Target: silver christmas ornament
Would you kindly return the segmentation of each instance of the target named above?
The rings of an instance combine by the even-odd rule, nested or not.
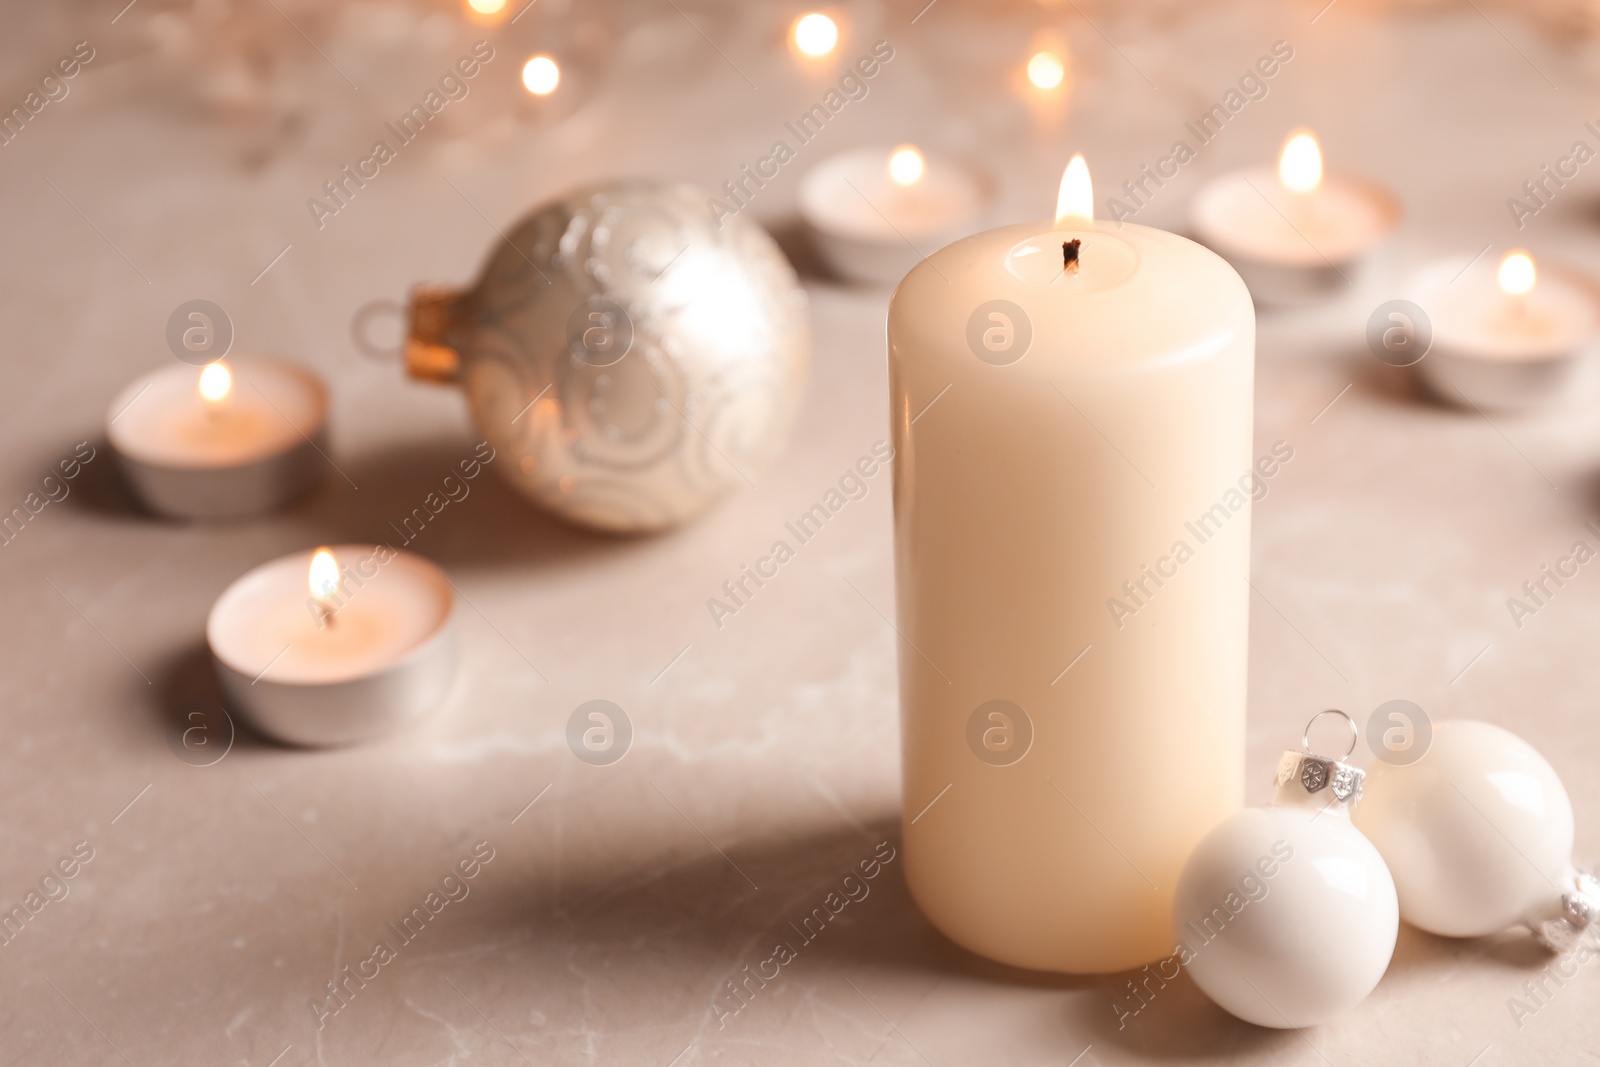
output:
[[[804,294],[788,261],[760,225],[737,216],[713,222],[705,193],[689,185],[626,180],[581,188],[525,217],[494,250],[474,287],[463,291],[424,286],[413,293],[405,361],[413,377],[463,384],[478,431],[505,459],[495,464],[528,498],[570,521],[610,532],[643,532],[679,525],[741,485],[747,485],[782,446],[795,420],[808,360],[809,336]]]

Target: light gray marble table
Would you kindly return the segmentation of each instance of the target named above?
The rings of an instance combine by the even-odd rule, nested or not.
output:
[[[185,708],[210,697],[203,618],[224,585],[261,560],[323,542],[382,538],[472,446],[463,400],[359,353],[349,335],[357,309],[423,280],[464,281],[508,222],[576,180],[642,172],[720,185],[825,89],[783,51],[786,6],[542,4],[505,30],[471,30],[447,3],[115,3],[11,13],[0,90],[7,108],[80,39],[96,56],[0,155],[3,506],[18,502],[81,440],[100,450],[78,479],[0,550],[5,616],[0,654],[0,906],[10,909],[82,841],[93,856],[0,952],[0,1061],[67,1064],[816,1063],[1036,1064],[1177,1062],[1496,1065],[1590,1062],[1600,1051],[1592,965],[1516,1025],[1508,1006],[1544,963],[1519,937],[1452,943],[1404,928],[1391,970],[1368,1003],[1323,1028],[1278,1034],[1235,1023],[1181,979],[1119,1028],[1124,978],[1050,978],[1007,971],[967,956],[933,933],[906,897],[897,861],[736,1013],[709,1004],[863,859],[898,847],[898,769],[889,490],[882,474],[736,616],[717,629],[704,602],[885,433],[884,293],[818,278],[791,221],[798,173],[834,149],[909,139],[980,159],[998,178],[997,220],[1045,215],[1067,153],[1085,150],[1107,190],[1158,156],[1277,39],[1292,43],[1295,59],[1140,216],[1171,227],[1208,174],[1271,157],[1291,125],[1314,125],[1332,164],[1383,177],[1408,204],[1400,260],[1523,243],[1600,266],[1600,164],[1591,164],[1519,233],[1504,202],[1597,119],[1587,22],[1482,2],[1389,11],[1382,4],[1034,5],[843,4],[846,59],[885,39],[897,54],[871,87],[753,203],[806,272],[815,332],[815,370],[794,445],[758,485],[680,532],[636,541],[592,537],[546,519],[489,476],[412,546],[447,568],[464,593],[462,678],[444,713],[404,737],[344,752],[288,751],[242,732],[222,760],[201,768],[176,758],[171,742]],[[1550,756],[1576,802],[1580,859],[1600,852],[1598,577],[1586,571],[1518,629],[1505,600],[1579,538],[1595,543],[1600,436],[1593,396],[1546,418],[1487,419],[1435,406],[1365,352],[1361,332],[1383,286],[1317,309],[1261,317],[1257,442],[1291,441],[1296,454],[1255,511],[1249,768],[1254,801],[1311,710],[1409,697],[1436,717],[1477,716],[1512,727]],[[316,366],[333,384],[332,457],[339,469],[317,495],[275,518],[222,526],[176,526],[139,515],[119,492],[100,434],[106,405],[126,380],[168,361],[162,328],[175,305],[198,296],[228,308],[242,349],[284,353]],[[319,230],[304,203],[480,36],[497,48],[470,95]],[[311,1004],[474,848],[493,857],[454,901],[321,1022]],[[628,757],[608,768],[580,764],[562,739],[568,713],[593,697],[625,707],[637,732]],[[1029,104],[1018,79],[1033,34],[1049,26],[1070,42],[1070,100]],[[522,57],[542,47],[573,56],[560,102],[537,111],[515,83]]]

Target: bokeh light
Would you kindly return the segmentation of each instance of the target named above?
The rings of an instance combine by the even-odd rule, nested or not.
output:
[[[205,366],[198,379],[198,391],[202,398],[212,404],[220,403],[231,394],[233,386],[233,378],[230,368],[221,359]]]
[[[1532,291],[1536,284],[1537,274],[1535,264],[1530,254],[1521,250],[1515,250],[1506,254],[1501,260],[1497,269],[1497,283],[1502,291],[1511,296],[1522,296]]]
[[[1060,56],[1050,51],[1041,51],[1034,54],[1030,59],[1027,66],[1028,79],[1035,87],[1047,90],[1056,88],[1062,83],[1065,73],[1065,64]]]
[[[888,163],[889,174],[892,181],[899,186],[908,187],[920,181],[925,171],[925,160],[921,152],[914,145],[900,145],[891,153]]]
[[[530,93],[540,96],[548,95],[556,89],[560,81],[560,68],[554,59],[546,55],[535,55],[525,62],[522,72],[522,82]]]
[[[839,35],[837,26],[833,19],[822,13],[813,12],[800,17],[793,25],[792,35],[795,46],[800,52],[808,56],[817,57],[826,55],[833,51],[837,44]]]
[[[1297,193],[1308,193],[1316,189],[1321,183],[1323,175],[1323,162],[1319,144],[1314,134],[1307,130],[1297,130],[1288,137],[1280,154],[1279,167],[1279,177],[1285,187]]]

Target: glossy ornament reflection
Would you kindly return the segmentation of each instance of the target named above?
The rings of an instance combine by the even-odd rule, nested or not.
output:
[[[1378,764],[1369,775],[1366,804],[1355,820],[1387,860],[1397,886],[1402,918],[1424,930],[1447,937],[1472,937],[1496,933],[1521,922],[1543,934],[1543,924],[1563,918],[1564,896],[1583,889],[1571,862],[1576,831],[1572,804],[1558,774],[1535,748],[1507,730],[1486,722],[1460,720],[1435,723],[1431,746],[1421,759],[1405,765]]]

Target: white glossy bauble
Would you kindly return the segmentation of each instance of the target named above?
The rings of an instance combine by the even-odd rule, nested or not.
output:
[[[1186,864],[1176,892],[1174,920],[1180,958],[1198,986],[1224,1009],[1244,1020],[1266,1027],[1297,1028],[1321,1023],[1356,1005],[1376,987],[1392,957],[1398,929],[1398,907],[1394,884],[1380,854],[1341,811],[1288,805],[1244,810],[1216,827],[1201,841]]]
[[[1369,771],[1363,802],[1354,819],[1386,859],[1398,889],[1402,917],[1420,928],[1445,936],[1480,936],[1504,930],[1536,912],[1563,890],[1574,844],[1574,818],[1570,800],[1555,770],[1532,746],[1508,731],[1485,722],[1458,720],[1434,724],[1431,745],[1422,758],[1408,765],[1378,764]]]

